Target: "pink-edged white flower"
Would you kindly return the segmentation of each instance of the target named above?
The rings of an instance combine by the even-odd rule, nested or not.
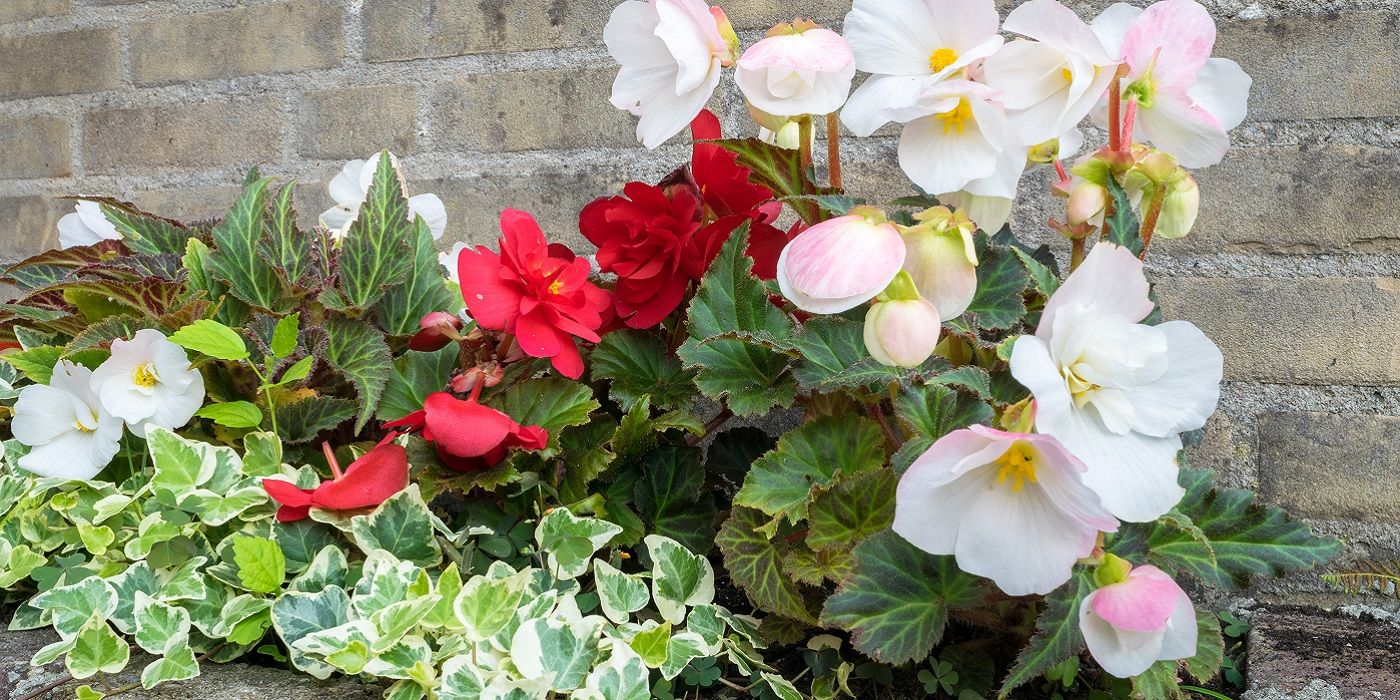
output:
[[[1122,580],[1092,591],[1080,604],[1079,625],[1093,658],[1107,673],[1120,678],[1129,678],[1145,672],[1157,661],[1192,658],[1197,654],[1198,629],[1195,610],[1189,597],[1169,575],[1154,566],[1146,565],[1131,569]]]
[[[858,207],[849,214],[819,223],[802,232],[783,249],[777,265],[777,280],[784,296],[799,308],[810,313],[831,314],[843,312],[870,300],[883,291],[901,270],[906,254],[905,245],[897,229],[877,210],[867,207]]]
[[[1002,91],[1004,104],[1012,127],[1026,144],[1036,144],[1058,137],[1076,127],[1101,100],[1119,65],[1117,54],[1110,54],[1094,31],[1073,11],[1054,0],[1031,0],[1014,9],[1005,20],[1004,29],[1036,40],[1017,39],[984,61],[983,76],[988,84]]]
[[[105,240],[121,240],[123,236],[103,213],[100,203],[89,201],[80,201],[76,204],[75,211],[60,218],[58,223],[60,247],[64,249],[97,244]]]
[[[151,329],[138,330],[131,340],[113,340],[111,355],[91,376],[91,387],[108,411],[128,424],[134,434],[143,437],[149,425],[173,429],[184,426],[202,406],[206,394],[203,376],[192,367],[185,349],[168,340],[161,332]]]
[[[1116,531],[1118,524],[1080,479],[1085,467],[1050,435],[1008,433],[983,426],[970,427],[942,437],[904,472],[897,490],[893,530],[929,554],[955,555],[959,569],[992,579],[1008,595],[1047,594],[1069,580],[1076,561],[1093,553],[1099,533]]]
[[[32,449],[17,461],[20,468],[45,477],[54,477],[89,481],[105,468],[117,453],[123,430],[121,421],[106,410],[90,386],[91,370],[66,360],[59,360],[47,385],[31,385],[22,389],[14,407],[12,433],[19,442]]]
[[[997,188],[1009,181],[1013,189],[1025,167],[1026,147],[1008,127],[999,92],[985,85],[967,80],[946,80],[927,87],[910,104],[886,109],[881,113],[893,120],[905,123],[899,146],[899,160],[901,167],[914,183],[927,192],[938,193],[958,192],[971,184],[999,175],[989,186]]]
[[[854,52],[857,69],[872,74],[850,97],[842,114],[842,122],[858,136],[868,136],[891,119],[885,110],[911,105],[930,86],[941,81],[966,77],[967,69],[998,50],[1005,40],[998,34],[1000,19],[993,0],[856,0],[845,19],[844,35]]]
[[[1143,10],[1122,4],[1111,6],[1092,25],[1110,51],[1116,48],[1130,70],[1122,82],[1124,98],[1137,100],[1136,135],[1176,157],[1183,167],[1198,168],[1218,164],[1229,147],[1228,133],[1245,119],[1252,80],[1233,60],[1211,57],[1216,38],[1216,26],[1208,11],[1194,0],[1163,0]]]
[[[368,159],[349,161],[329,184],[329,193],[337,204],[320,215],[320,221],[337,241],[348,235],[351,224],[356,220],[361,206],[365,202],[380,160],[379,154]],[[409,218],[422,216],[434,240],[441,239],[447,224],[447,216],[444,202],[434,193],[408,197]],[[391,153],[390,157],[406,196],[408,188],[400,170],[398,158]]]
[[[1056,437],[1089,468],[1083,479],[1113,515],[1124,521],[1149,522],[1169,511],[1181,498],[1176,457],[1182,445],[1179,433],[1202,427],[1217,406],[1224,359],[1215,344],[1190,322],[1174,321],[1155,326],[1141,324],[1154,308],[1141,261],[1126,248],[1101,242],[1047,302],[1035,335],[1016,340],[1010,363],[1013,376],[1036,396],[1036,430]]]
[[[722,67],[733,63],[737,50],[737,38],[722,11],[711,7],[703,0],[628,0],[613,11],[604,31],[604,40],[612,57],[622,66],[613,86],[611,104],[640,117],[636,135],[646,147],[653,149],[687,128],[708,102],[721,79]]]
[[[932,356],[939,341],[942,321],[937,308],[919,293],[907,271],[899,273],[893,282],[879,296],[865,317],[863,337],[867,350],[875,360],[886,366],[908,368],[917,368]]]
[[[959,316],[966,310],[976,293],[978,259],[973,238],[976,226],[963,211],[939,206],[913,215],[919,223],[915,226],[902,228],[901,232],[907,251],[904,266],[919,293],[936,307],[938,317],[943,320],[950,320]]]
[[[770,31],[768,36],[746,50],[737,62],[736,81],[749,103],[758,109],[775,116],[822,115],[837,111],[845,103],[856,71],[854,57],[850,47],[839,34],[808,22],[799,21],[794,24],[781,24]]]

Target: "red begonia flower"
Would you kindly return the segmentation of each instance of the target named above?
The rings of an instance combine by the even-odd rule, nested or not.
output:
[[[313,489],[301,489],[287,481],[276,479],[263,479],[262,485],[269,496],[280,505],[276,518],[281,522],[291,522],[307,518],[312,507],[335,511],[345,511],[376,507],[408,485],[409,471],[406,450],[390,441],[398,435],[390,435],[374,448],[351,464],[342,474],[330,448],[326,445],[326,452],[334,477]]]
[[[612,305],[610,295],[589,281],[590,265],[586,260],[577,258],[565,246],[548,244],[536,221],[528,213],[508,209],[501,214],[500,254],[482,246],[462,251],[458,261],[460,282],[465,302],[472,317],[482,328],[507,332],[515,337],[521,348],[528,356],[551,359],[554,368],[567,377],[577,380],[583,373],[582,359],[574,337],[595,343],[600,340],[597,330],[603,325],[605,311]]]
[[[774,199],[774,194],[768,187],[751,181],[751,171],[739,164],[737,154],[722,147],[709,142],[723,137],[718,118],[706,109],[692,123],[693,150],[691,174],[705,208],[718,218],[696,237],[707,267],[717,255],[731,233],[746,221],[750,222],[749,243],[746,252],[754,261],[753,273],[761,279],[775,279],[777,262],[782,249],[795,233],[785,233],[774,225],[781,213],[782,204]]]
[[[544,449],[548,440],[548,432],[540,426],[521,426],[504,413],[479,403],[474,399],[462,400],[442,391],[426,397],[424,409],[396,421],[384,424],[386,428],[404,428],[416,432],[433,444],[444,464],[455,471],[464,472],[484,470],[496,466],[512,447],[530,451]]]

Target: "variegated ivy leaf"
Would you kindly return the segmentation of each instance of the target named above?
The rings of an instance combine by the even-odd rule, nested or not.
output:
[[[178,605],[189,611],[192,625],[204,636],[217,639],[221,634],[220,625],[221,615],[225,606],[234,596],[234,590],[211,577],[200,576],[201,595],[196,598],[179,601]]]
[[[437,671],[432,664],[433,650],[424,638],[417,636],[407,636],[393,644],[385,646],[384,650],[375,654],[364,667],[364,672],[378,677],[408,680],[422,680],[430,684]]]
[[[328,544],[318,552],[304,571],[289,583],[288,589],[292,591],[315,592],[333,586],[338,587],[343,585],[349,572],[349,564],[342,549],[338,545]]]
[[[104,622],[117,610],[118,604],[117,594],[109,582],[94,576],[75,583],[40,593],[31,600],[32,606],[50,613],[54,629],[65,639],[73,638],[93,618]]]
[[[457,620],[463,627],[466,638],[477,644],[498,635],[516,616],[531,573],[528,569],[504,578],[493,578],[489,576],[473,577],[464,584],[454,603],[454,609]]]
[[[65,665],[73,678],[82,679],[91,677],[100,672],[107,673],[116,673],[125,668],[130,656],[129,644],[113,630],[101,613],[94,613],[80,628],[65,660]]]
[[[155,546],[181,536],[184,532],[182,526],[168,520],[163,513],[158,511],[150,513],[143,518],[137,529],[137,537],[128,541],[124,547],[123,552],[128,559],[137,560],[146,558]],[[180,515],[177,511],[174,515]]]
[[[314,592],[292,592],[282,595],[274,604],[272,610],[272,620],[275,631],[290,650],[290,660],[295,667],[320,679],[328,678],[335,669],[320,661],[309,657],[294,644],[312,634],[339,627],[349,622],[350,599],[342,588],[331,586]]]
[[[158,427],[154,427],[147,431],[147,443],[154,469],[151,485],[156,494],[169,505],[175,505],[183,498],[220,475],[226,478],[231,474],[235,477],[242,475],[242,463],[236,452],[230,448],[188,440],[168,430]]]
[[[374,613],[370,618],[377,631],[379,636],[371,651],[383,653],[419,624],[441,599],[435,594],[429,594],[424,596],[392,604]]]
[[[257,479],[245,479],[234,489],[221,494],[196,492],[181,505],[197,514],[200,520],[211,526],[221,526],[233,520],[252,508],[266,503],[270,500]]]
[[[597,655],[603,622],[601,618],[594,617],[576,621],[541,619],[528,621],[516,631],[509,649],[518,671],[528,680],[550,678],[550,688],[557,692],[569,692],[581,687],[592,668]]]
[[[44,555],[34,551],[25,543],[11,548],[7,543],[0,542],[0,585],[0,589],[6,589],[27,578],[37,568],[46,564],[48,560]]]
[[[191,623],[188,611],[156,600],[139,591],[136,595],[135,612],[136,642],[143,649],[152,654],[165,656],[178,646],[188,646]]]
[[[385,691],[384,700],[423,700],[428,696],[422,685],[415,681],[402,680],[397,682]]]
[[[658,623],[653,620],[648,620],[628,643],[630,650],[637,655],[644,664],[651,668],[658,668],[664,664],[668,658],[668,645],[672,635],[672,625],[668,622]]]
[[[255,432],[244,435],[243,440],[244,449],[243,464],[243,472],[249,476],[262,477],[275,475],[279,473],[283,456],[282,443],[276,434],[265,432]]]
[[[463,654],[449,659],[443,664],[438,696],[439,700],[479,700],[486,688],[487,683],[469,655]]]
[[[146,666],[141,673],[141,684],[143,688],[149,690],[163,683],[187,680],[197,677],[200,672],[199,664],[191,647],[183,645],[173,649],[162,658],[156,660]]]
[[[373,553],[366,560],[361,577],[355,586],[351,606],[353,617],[360,619],[367,618],[376,612],[401,601],[426,595],[431,591],[431,583],[423,569],[410,561],[399,561],[392,555],[381,550]]]
[[[660,666],[660,671],[665,680],[672,680],[681,673],[690,662],[705,655],[706,644],[700,636],[692,632],[682,632],[671,636],[668,641],[666,661]]]
[[[546,553],[549,571],[560,579],[574,579],[586,573],[593,555],[618,534],[622,532],[622,528],[612,523],[592,518],[578,518],[565,508],[557,508],[543,517],[537,526],[535,536],[542,552]]]
[[[236,629],[241,625],[254,625],[267,616],[273,601],[269,599],[254,597],[248,594],[241,594],[229,600],[224,606],[220,613],[216,637],[227,637],[234,634]]]
[[[686,607],[707,604],[713,602],[715,592],[713,567],[705,557],[694,554],[675,541],[658,535],[649,535],[644,540],[652,563],[652,591],[657,609],[665,620],[675,625],[683,624],[686,616]]]
[[[453,632],[462,631],[462,626],[455,614],[456,600],[464,585],[456,562],[452,562],[443,571],[435,583],[434,590],[438,600],[436,604],[423,619],[421,623],[426,628]]]
[[[501,629],[498,633],[491,638],[491,643],[499,648],[509,648],[514,635],[524,624],[533,620],[546,618],[553,612],[562,597],[558,591],[550,590],[534,593],[527,587],[526,594],[510,619]]]
[[[779,700],[803,700],[803,696],[791,682],[773,673],[763,672],[759,675],[761,679]]]
[[[373,624],[366,620],[355,620],[336,627],[308,634],[291,645],[292,650],[333,665],[337,662],[352,664],[358,663],[362,655],[357,651],[360,647],[367,649],[372,646],[377,636]]]
[[[600,665],[589,674],[584,687],[573,695],[574,700],[648,700],[651,696],[649,685],[649,672],[642,660],[622,647],[616,647],[606,663]]]
[[[725,622],[721,616],[723,609],[710,603],[693,608],[687,618],[687,631],[695,633],[705,641],[707,654],[713,654],[718,651],[724,638],[725,628]]]
[[[419,491],[418,486],[414,484],[385,501],[370,514],[351,518],[351,531],[357,546],[368,555],[381,551],[392,554],[399,559],[427,567],[437,566],[442,560],[442,553],[434,534],[433,517]]]
[[[618,624],[623,624],[629,621],[631,613],[641,610],[650,601],[650,593],[645,583],[640,577],[622,572],[601,559],[594,562],[594,580],[602,610],[609,620]]]

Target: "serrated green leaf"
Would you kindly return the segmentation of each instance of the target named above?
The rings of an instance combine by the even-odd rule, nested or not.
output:
[[[410,242],[414,227],[400,180],[387,151],[381,153],[365,199],[341,246],[339,258],[339,287],[349,305],[366,310],[380,300],[391,285],[401,284],[413,267],[414,257]]]
[[[1186,661],[1186,667],[1192,678],[1202,684],[1209,683],[1220,672],[1224,659],[1225,648],[1220,621],[1213,612],[1196,607],[1196,614],[1198,631],[1196,655]]]
[[[590,414],[600,407],[588,385],[556,377],[529,380],[515,384],[508,388],[499,402],[500,409],[521,425],[540,425],[550,432],[550,446],[557,446],[559,433],[563,428],[582,425],[588,422]]]
[[[939,357],[933,357],[919,369],[911,370],[883,365],[872,358],[865,346],[863,321],[843,316],[834,315],[817,317],[805,322],[793,339],[793,344],[802,356],[792,371],[798,382],[804,388],[827,391],[838,389],[862,388],[881,391],[892,382],[907,383],[916,377],[932,375],[948,367],[947,362]]]
[[[385,501],[368,515],[359,515],[352,518],[351,529],[356,545],[367,554],[377,551],[387,552],[402,560],[412,562],[424,567],[437,566],[442,560],[442,553],[433,530],[431,513],[422,498],[416,483]]]
[[[996,416],[989,404],[945,386],[925,386],[905,389],[895,400],[896,414],[909,430],[907,441],[897,452],[892,460],[897,473],[902,473],[917,457],[925,452],[939,439],[955,430],[989,422]]]
[[[854,548],[855,568],[836,593],[827,600],[822,615],[822,622],[851,632],[852,646],[882,663],[898,664],[925,659],[942,637],[950,610],[979,603],[985,595],[977,578],[959,570],[952,556],[937,556],[921,551],[892,531],[885,531],[866,540]]]
[[[238,568],[238,577],[245,589],[258,593],[275,593],[280,591],[286,575],[286,564],[284,554],[275,540],[264,538],[239,535],[232,539],[232,549],[235,563]]]
[[[283,278],[293,285],[305,288],[315,288],[320,280],[313,277],[318,271],[317,265],[323,262],[324,248],[328,244],[320,231],[308,232],[299,231],[296,226],[297,217],[294,207],[295,183],[287,183],[269,207],[267,224],[268,234],[260,242],[259,249],[264,258],[279,270]]]
[[[1109,176],[1104,183],[1112,199],[1113,209],[1112,214],[1104,221],[1108,231],[1106,240],[1129,249],[1135,255],[1140,255],[1143,250],[1139,221],[1134,211],[1130,197],[1113,176]]]
[[[130,648],[126,641],[116,634],[101,614],[97,613],[92,615],[77,633],[72,649],[68,651],[64,664],[74,679],[83,679],[91,677],[99,673],[116,673],[125,668],[130,656]]]
[[[261,423],[264,416],[261,411],[255,404],[245,401],[218,403],[206,405],[196,412],[196,416],[209,419],[222,426],[237,429],[257,428]]]
[[[1037,291],[1048,299],[1058,288],[1060,284],[1059,278],[1053,270],[1024,250],[1013,245],[1012,250],[1020,260],[1025,267],[1036,287]]]
[[[347,319],[330,319],[325,324],[327,338],[325,360],[355,388],[360,404],[360,408],[355,426],[356,431],[362,430],[374,414],[389,378],[392,364],[392,354],[381,332],[372,325]]]
[[[638,576],[625,573],[615,568],[605,560],[600,559],[594,562],[594,581],[599,597],[601,608],[608,619],[619,625],[629,621],[631,614],[644,608],[650,600],[650,594],[645,582]]]
[[[812,503],[809,514],[809,530],[805,543],[813,549],[836,549],[847,551],[857,543],[888,528],[893,522],[897,478],[891,471],[877,470],[839,481],[834,488],[818,496]]]
[[[170,341],[187,349],[198,352],[215,359],[230,361],[240,361],[248,358],[250,353],[245,341],[235,330],[216,321],[206,319],[202,319],[180,329],[169,337]]]
[[[111,222],[121,236],[123,243],[134,252],[150,255],[176,254],[184,252],[187,242],[195,233],[177,222],[147,214],[128,204],[108,199],[98,199],[105,218]]]
[[[1015,663],[1002,683],[998,697],[1005,698],[1015,689],[1039,677],[1065,660],[1078,654],[1086,647],[1079,625],[1079,611],[1081,602],[1094,588],[1090,575],[1082,574],[1046,597],[1047,605],[1036,621],[1036,631],[1018,656]]]
[[[731,578],[759,609],[792,619],[809,623],[816,621],[808,609],[801,590],[785,569],[782,553],[773,538],[763,532],[768,519],[759,511],[746,508],[735,508],[722,527],[716,540]]]
[[[266,188],[271,180],[259,179],[248,183],[234,206],[213,230],[214,248],[206,260],[207,268],[213,275],[227,284],[230,292],[244,302],[254,307],[278,312],[286,310],[290,299],[277,272],[259,253],[259,244],[263,237],[266,214]]]
[[[270,348],[273,357],[284,358],[289,356],[296,350],[300,327],[300,313],[293,313],[278,320],[273,332]]]
[[[594,554],[623,530],[620,526],[601,520],[574,516],[568,509],[560,507],[551,511],[540,520],[536,529],[535,536],[541,552],[545,554],[550,573],[559,579],[572,580],[586,573]]]
[[[713,568],[707,559],[690,551],[674,540],[653,533],[644,539],[652,565],[652,592],[656,607],[663,619],[675,625],[683,624],[687,607],[712,603],[715,593]]]
[[[30,349],[10,352],[0,355],[0,360],[14,367],[35,383],[46,384],[50,381],[54,367],[63,356],[65,349],[59,346],[41,346]]]
[[[821,206],[812,195],[822,195],[831,191],[824,191],[813,183],[811,172],[803,164],[798,150],[781,148],[757,138],[742,139],[725,139],[713,141],[714,145],[731,152],[737,157],[737,163],[750,171],[748,177],[750,181],[768,187],[777,198],[790,202],[798,214],[810,225],[822,220]]]
[[[820,418],[782,436],[776,449],[755,462],[741,489],[735,498],[735,503],[796,523],[806,517],[809,504],[815,490],[829,487],[840,474],[850,476],[879,468],[885,460],[884,436],[873,422],[857,416],[846,415]]]
[[[277,407],[279,429],[283,440],[291,444],[305,443],[314,440],[321,431],[332,429],[353,418],[356,414],[356,404],[348,399],[318,396],[298,401],[292,404]]]
[[[389,377],[383,398],[375,412],[380,420],[389,421],[397,420],[422,409],[427,395],[444,390],[452,373],[457,367],[461,347],[454,342],[437,351],[431,352],[408,351],[393,362],[394,371]]]
[[[411,265],[403,282],[391,286],[375,306],[376,316],[385,332],[392,336],[404,336],[416,333],[422,318],[430,313],[440,311],[454,312],[463,306],[462,299],[449,290],[432,236],[426,223],[419,216],[406,234],[411,246]]]
[[[275,386],[283,386],[302,381],[308,377],[315,364],[315,356],[308,356],[299,360],[287,369],[278,380]]]
[[[1187,696],[1180,690],[1177,678],[1177,661],[1157,661],[1148,670],[1132,679],[1134,697],[1144,700],[1183,700]]]
[[[664,339],[653,332],[628,329],[607,334],[590,355],[590,370],[592,378],[610,381],[609,396],[627,411],[643,396],[649,397],[652,404],[662,409],[675,409],[688,408],[694,401],[695,388],[692,373],[686,370],[668,347]]]
[[[634,489],[634,501],[638,514],[652,527],[647,531],[675,539],[692,551],[706,553],[711,549],[714,540],[716,511],[713,498],[705,486],[706,471],[700,461],[700,450],[693,448],[666,446],[650,452],[641,462],[641,475]]]
[[[976,318],[977,325],[983,328],[999,330],[1010,329],[1022,320],[1026,312],[1023,296],[1030,281],[1027,271],[1011,246],[994,244],[986,234],[977,234],[977,252],[979,263],[977,269],[978,285],[974,296],[966,312]]]

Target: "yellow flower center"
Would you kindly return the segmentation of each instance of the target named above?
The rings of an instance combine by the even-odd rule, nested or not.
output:
[[[548,292],[552,295],[557,295],[561,293],[563,286],[561,280],[556,280],[550,284],[548,288]]]
[[[1089,381],[1080,376],[1072,365],[1061,370],[1066,381],[1067,387],[1077,407],[1082,408],[1089,400],[1091,396],[1100,386]]]
[[[957,52],[953,49],[945,47],[936,50],[929,56],[929,65],[932,71],[936,73],[941,71],[957,62],[959,56]]]
[[[74,429],[82,433],[90,433],[94,432],[94,429],[88,427],[83,424],[81,420],[75,420],[73,424]]]
[[[1073,79],[1073,74],[1071,70],[1067,67],[1061,69],[1061,75],[1063,79],[1067,84],[1072,83]]]
[[[1023,442],[1016,442],[995,462],[998,467],[997,482],[1001,484],[1010,482],[1013,492],[1019,493],[1026,482],[1037,483],[1037,477],[1034,452],[1030,446]]]
[[[137,367],[133,373],[133,381],[138,387],[145,388],[153,388],[158,382],[158,376],[151,364],[144,364]]]
[[[944,134],[948,134],[955,130],[959,134],[964,134],[967,124],[973,119],[971,104],[964,96],[952,110],[936,115],[943,123]]]

